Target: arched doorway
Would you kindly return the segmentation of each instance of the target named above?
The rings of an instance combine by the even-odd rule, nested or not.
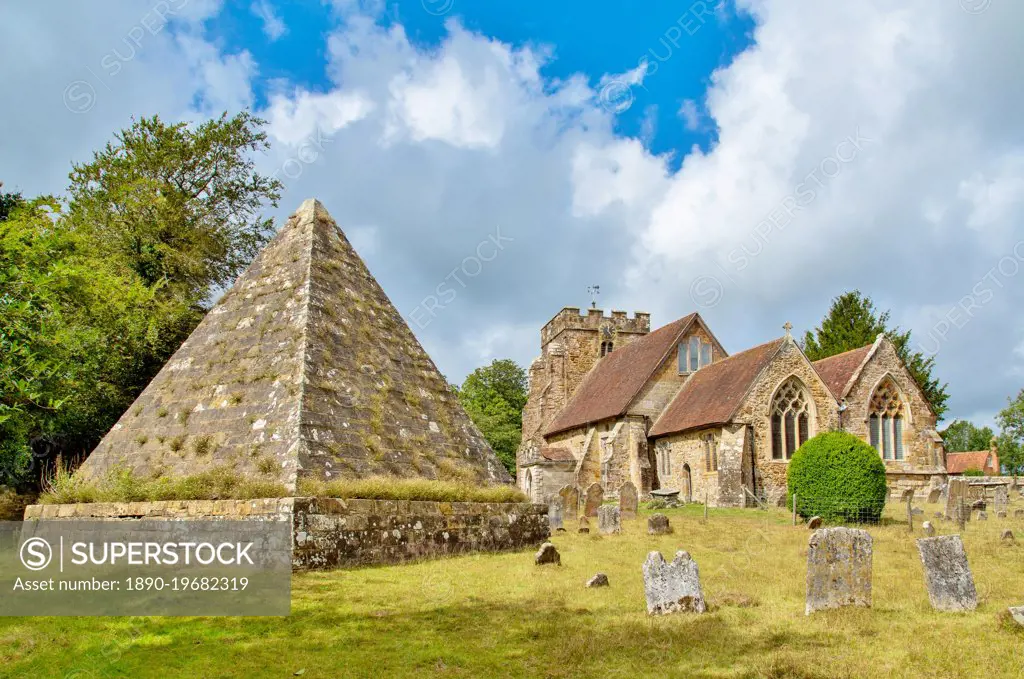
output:
[[[691,470],[687,462],[683,466],[681,478],[681,484],[680,495],[686,503],[692,502],[692,497]]]
[[[527,469],[524,474],[523,491],[531,501],[533,500],[532,493],[532,469]]]

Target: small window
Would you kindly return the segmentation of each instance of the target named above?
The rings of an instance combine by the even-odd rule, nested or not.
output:
[[[701,353],[700,364],[702,368],[712,363],[712,349],[711,344],[707,343],[703,343],[701,346]]]
[[[786,457],[791,458],[796,449],[796,438],[795,417],[793,411],[790,410],[785,413]]]
[[[601,341],[600,356],[603,357],[609,354],[613,351],[614,346],[612,341]]]
[[[779,460],[784,459],[782,441],[782,419],[780,414],[774,414],[771,419],[772,427],[772,453],[773,459]]]
[[[881,419],[882,427],[882,441],[883,457],[886,459],[892,459],[893,455],[891,429],[891,419],[888,415],[884,415]]]
[[[870,443],[876,450],[880,450],[879,443],[879,419],[877,415],[873,414],[869,416],[869,429]]]
[[[894,440],[894,444],[895,460],[904,460],[903,444],[902,440],[903,434],[902,417],[898,415],[893,418]]]
[[[678,346],[678,372],[681,374],[687,372],[688,364],[687,349],[686,344],[681,342]]]
[[[690,371],[693,372],[697,371],[700,367],[699,362],[699,356],[700,342],[699,338],[695,336],[691,336],[689,340],[689,363]]]

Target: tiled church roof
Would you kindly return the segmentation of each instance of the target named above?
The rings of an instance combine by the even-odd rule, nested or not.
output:
[[[640,338],[602,358],[584,379],[569,402],[548,427],[545,436],[624,414],[630,403],[647,382],[669,353],[674,351],[680,337],[697,318],[697,314],[689,314]]]
[[[699,370],[693,374],[653,426],[649,436],[660,436],[725,423],[731,420],[753,381],[777,353],[786,338],[780,338],[733,355]]]
[[[841,400],[845,395],[843,391],[850,379],[864,361],[874,345],[870,344],[865,346],[813,362],[813,367],[838,400]]]
[[[991,451],[970,451],[972,452],[947,453],[947,470],[949,474],[961,474],[966,471],[972,469],[980,471],[989,471],[998,470],[998,463],[993,455]],[[990,456],[993,456],[992,469],[986,466]]]

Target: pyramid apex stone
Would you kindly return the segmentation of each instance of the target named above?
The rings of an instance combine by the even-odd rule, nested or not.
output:
[[[301,478],[329,480],[383,475],[510,484],[512,479],[448,387],[446,381],[322,204],[313,197],[305,201],[214,307],[82,465],[78,473],[92,479],[120,466],[140,475],[186,476],[217,466],[226,466],[244,476],[279,482],[295,493]]]

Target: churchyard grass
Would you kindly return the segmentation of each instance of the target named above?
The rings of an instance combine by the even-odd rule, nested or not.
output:
[[[1024,629],[1015,628],[1004,613],[1007,606],[1024,604],[1024,540],[1013,546],[999,540],[1000,531],[1008,526],[1024,538],[1024,518],[969,522],[964,539],[981,602],[976,613],[947,615],[930,609],[916,546],[899,515],[904,506],[893,501],[882,524],[867,527],[874,540],[873,609],[848,608],[804,616],[807,528],[793,526],[786,510],[711,510],[705,523],[701,505],[666,510],[675,531],[671,536],[647,536],[645,509],[637,521],[623,521],[622,535],[556,533],[552,538],[561,553],[562,566],[534,566],[532,552],[474,555],[398,566],[295,574],[290,618],[0,618],[0,676],[37,677],[289,677],[302,669],[304,679],[327,677],[800,677],[1019,677],[1024,675]],[[647,617],[640,567],[649,551],[660,550],[668,560],[682,547],[697,561],[710,613]],[[933,519],[939,505],[921,504],[927,512],[915,522],[919,538],[923,519],[934,522],[940,534],[955,532],[954,524]],[[584,583],[598,571],[608,574],[611,587],[586,590]]]

